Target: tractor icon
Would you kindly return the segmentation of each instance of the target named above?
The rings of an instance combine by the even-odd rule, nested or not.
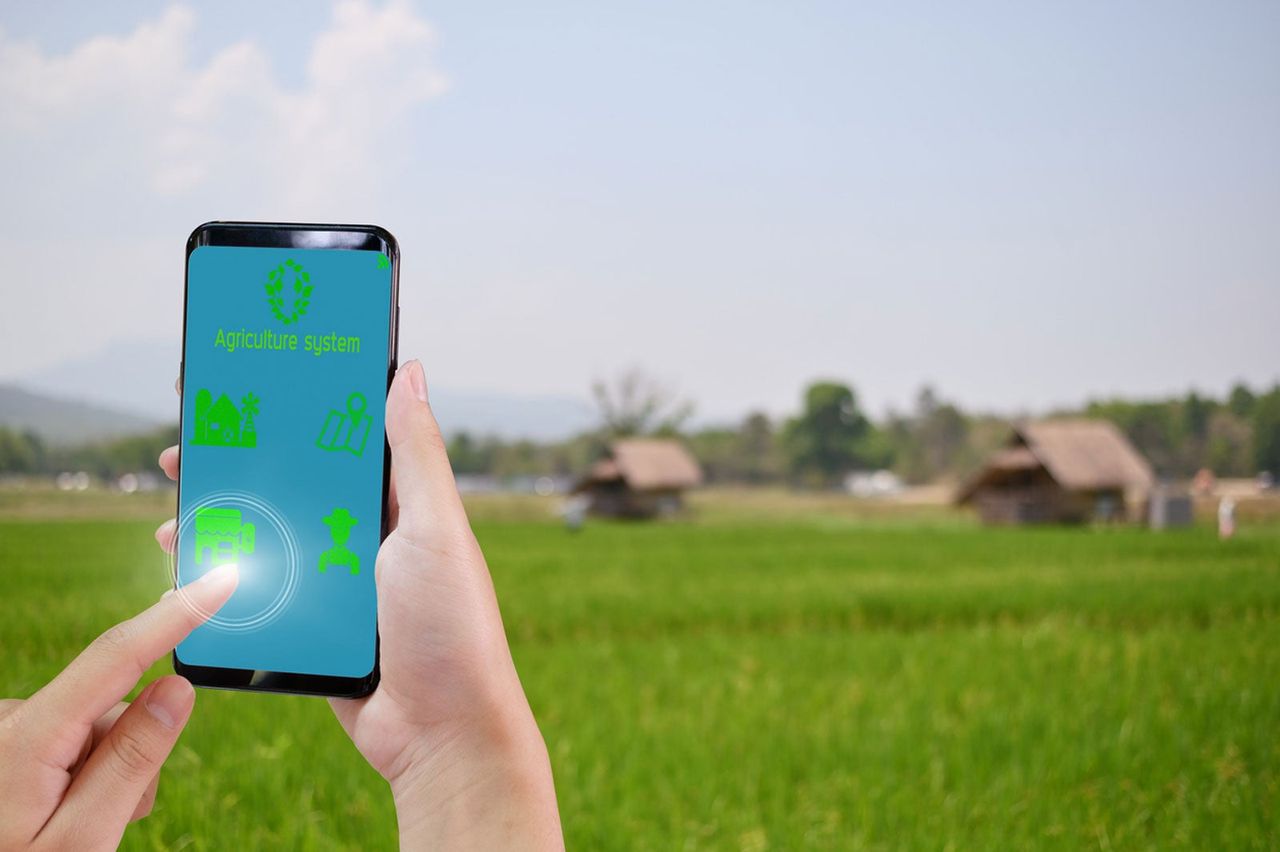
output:
[[[238,509],[215,508],[197,508],[195,518],[195,561],[197,565],[203,564],[207,550],[214,566],[237,561],[240,555],[253,553],[255,545],[255,526],[250,523],[242,523],[241,513]]]

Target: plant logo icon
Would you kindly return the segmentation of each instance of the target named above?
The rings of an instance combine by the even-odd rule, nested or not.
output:
[[[268,272],[267,282],[264,286],[273,315],[285,325],[295,324],[306,313],[313,287],[310,283],[310,276],[301,265],[292,259],[288,259]],[[290,285],[292,293],[289,309],[285,310],[286,284]]]

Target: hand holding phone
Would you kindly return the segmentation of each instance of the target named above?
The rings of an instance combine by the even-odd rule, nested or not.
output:
[[[387,395],[385,422],[392,459],[392,489],[388,505],[390,531],[377,556],[378,625],[381,638],[381,679],[373,694],[359,699],[329,699],[340,722],[367,760],[390,784],[396,801],[402,848],[488,848],[561,849],[563,844],[547,752],[512,662],[489,572],[459,496],[438,425],[430,408],[422,365],[412,360],[399,369]],[[179,455],[175,446],[161,456],[161,466],[171,479],[179,475]],[[173,546],[173,520],[156,531],[162,547]]]
[[[379,626],[382,638],[382,678],[377,690],[365,699],[330,699],[336,715],[363,755],[391,783],[400,822],[402,848],[486,848],[563,849],[548,754],[513,664],[488,568],[459,496],[441,434],[430,407],[422,365],[414,360],[400,369],[387,396],[386,418],[394,485],[389,507],[394,526],[378,555]]]

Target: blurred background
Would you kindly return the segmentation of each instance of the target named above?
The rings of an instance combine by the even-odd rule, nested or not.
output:
[[[440,4],[351,1],[327,4],[23,4],[0,9],[0,545],[2,693],[28,695],[99,631],[160,593],[168,579],[149,532],[175,505],[154,458],[175,442],[184,240],[209,219],[376,222],[402,245],[401,358],[422,358],[456,472],[495,576],[517,662],[549,744],[569,843],[576,848],[1275,848],[1280,840],[1280,491],[1280,6],[1270,2],[1025,4],[797,3]],[[125,835],[129,848],[378,848],[394,843],[390,800],[319,701],[208,693],[165,776],[155,814]]]

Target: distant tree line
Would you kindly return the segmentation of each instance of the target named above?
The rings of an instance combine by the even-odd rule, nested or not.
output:
[[[1266,470],[1280,477],[1280,385],[1258,395],[1244,384],[1237,384],[1222,401],[1192,393],[1181,398],[1142,402],[1119,400],[1092,402],[1085,409],[1086,415],[1110,419],[1123,429],[1159,473],[1169,476],[1188,476],[1205,467],[1222,476],[1249,476]]]
[[[1010,418],[964,411],[925,386],[908,412],[892,412],[876,423],[861,408],[851,385],[835,380],[815,381],[806,388],[797,414],[778,420],[754,411],[737,424],[697,429],[684,428],[692,407],[634,371],[623,376],[613,388],[599,383],[593,391],[600,410],[601,429],[566,442],[536,445],[525,442],[480,441],[461,433],[450,443],[451,457],[463,470],[503,476],[540,471],[568,475],[580,473],[613,438],[639,435],[680,437],[692,448],[709,482],[751,484],[781,483],[811,487],[835,487],[850,471],[889,469],[911,484],[966,477],[1010,437]],[[1266,470],[1280,478],[1280,384],[1260,394],[1240,383],[1221,401],[1192,392],[1183,397],[1145,401],[1113,400],[1088,402],[1082,409],[1055,411],[1049,416],[1083,416],[1109,419],[1125,432],[1163,478],[1188,478],[1204,467],[1220,476],[1247,477]],[[465,451],[481,445],[484,459]]]
[[[861,408],[854,388],[835,379],[810,383],[803,395],[799,412],[778,421],[761,412],[752,412],[736,425],[687,430],[681,428],[689,406],[670,403],[646,407],[660,412],[638,429],[628,418],[604,418],[603,437],[631,434],[679,435],[692,448],[710,482],[755,484],[778,483],[816,487],[834,487],[851,471],[889,469],[911,484],[963,478],[978,469],[988,455],[1009,438],[1011,419],[991,414],[967,412],[926,386],[919,392],[910,412],[892,412],[876,423]],[[1050,416],[1083,416],[1109,419],[1125,432],[1162,478],[1189,478],[1204,467],[1223,477],[1249,477],[1265,471],[1280,479],[1280,383],[1261,393],[1239,383],[1221,400],[1191,392],[1182,397],[1143,401],[1120,400],[1092,401],[1080,409],[1053,412]],[[661,411],[679,410],[684,416],[674,419]]]
[[[50,475],[66,471],[83,471],[101,479],[111,479],[128,472],[158,472],[157,461],[163,448],[179,443],[177,426],[167,427],[143,434],[73,447],[50,446],[34,433],[0,426],[0,474]]]
[[[685,442],[699,460],[709,482],[833,487],[854,470],[890,469],[911,484],[962,478],[978,468],[986,456],[1009,437],[1009,420],[995,415],[966,412],[927,387],[920,391],[910,412],[892,412],[876,423],[862,409],[851,385],[835,380],[814,381],[804,391],[799,412],[780,421],[754,411],[735,424],[695,429],[686,426],[693,407],[635,369],[593,389],[601,423],[598,429],[561,441],[508,440],[464,432],[454,433],[447,443],[455,473],[506,478],[547,475],[569,477],[581,474],[615,438],[635,436],[677,437]],[[1206,467],[1219,476],[1246,477],[1267,470],[1280,479],[1280,384],[1262,393],[1239,383],[1221,400],[1191,392],[1181,397],[1143,401],[1116,399],[1089,402],[1082,409],[1055,411],[1052,416],[1086,416],[1109,419],[1122,429],[1162,477],[1187,478]],[[160,451],[178,440],[176,426],[139,436],[72,448],[49,447],[34,434],[0,428],[0,473],[37,475],[82,470],[106,479],[126,472],[153,471]]]
[[[763,413],[752,413],[735,429],[710,429],[692,432],[687,438],[711,482],[780,483],[821,488],[837,486],[851,471],[889,469],[911,484],[931,482],[940,478],[962,476],[976,468],[985,456],[1007,439],[1009,422],[993,416],[965,414],[955,405],[942,401],[930,387],[922,388],[910,413],[890,412],[879,424],[861,410],[855,390],[843,382],[827,380],[812,383],[805,391],[799,413],[775,423]]]
[[[782,423],[772,455],[782,478],[799,483],[831,486],[850,470],[880,468],[892,470],[909,483],[925,483],[945,478],[960,479],[976,470],[985,458],[1008,439],[1011,420],[993,415],[967,412],[941,398],[930,388],[921,389],[911,413],[890,413],[881,423],[873,423],[859,410],[854,389],[838,382],[816,382],[807,389],[801,412]],[[1116,424],[1151,463],[1159,477],[1188,479],[1203,468],[1225,477],[1250,477],[1265,471],[1280,479],[1280,383],[1260,394],[1239,383],[1221,400],[1191,392],[1182,397],[1143,401],[1120,400],[1090,401],[1082,409],[1055,411],[1050,416],[1106,418]],[[689,441],[697,452],[700,434],[693,434]],[[730,478],[752,481],[745,470]],[[754,421],[750,430],[756,434],[762,426]]]

